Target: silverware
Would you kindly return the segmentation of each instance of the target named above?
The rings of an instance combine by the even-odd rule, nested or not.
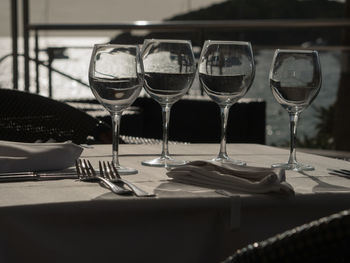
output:
[[[0,173],[0,182],[10,182],[31,181],[42,181],[50,180],[71,179],[76,179],[78,178],[76,172],[71,172],[55,171],[53,172],[16,172]]]
[[[330,168],[326,170],[330,171],[329,174],[341,176],[347,178],[349,178],[350,180],[350,170],[342,169],[330,169]]]
[[[97,181],[101,182],[113,192],[119,195],[124,195],[133,193],[131,191],[115,184],[109,180],[96,174],[96,173],[93,167],[90,162],[90,161],[84,159],[84,160],[79,159],[77,160],[76,161],[76,168],[78,176],[78,178],[82,181],[88,181],[92,182]]]
[[[141,197],[152,197],[156,195],[154,194],[152,194],[145,191],[128,181],[122,178],[121,177],[118,172],[116,168],[113,163],[101,161],[99,161],[99,165],[100,171],[102,171],[104,173],[108,173],[108,175],[113,181],[114,182],[121,182],[127,185],[133,192],[136,196]]]

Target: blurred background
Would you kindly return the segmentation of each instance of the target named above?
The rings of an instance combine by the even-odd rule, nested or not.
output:
[[[302,113],[298,131],[299,147],[326,149],[350,150],[349,127],[349,76],[348,61],[349,41],[347,31],[349,27],[349,14],[347,1],[309,0],[152,0],[144,1],[126,0],[28,0],[28,19],[30,24],[43,25],[66,24],[116,24],[123,25],[136,22],[141,26],[151,21],[175,23],[179,22],[178,28],[137,29],[126,28],[106,30],[33,30],[29,32],[29,56],[43,62],[42,66],[36,67],[34,59],[30,63],[30,73],[29,84],[25,84],[23,50],[23,5],[25,1],[18,1],[18,90],[25,90],[65,101],[86,101],[93,100],[93,96],[88,86],[88,65],[93,44],[110,42],[119,43],[142,44],[144,38],[166,38],[191,39],[197,58],[204,40],[213,39],[250,41],[253,45],[256,64],[256,74],[254,82],[244,99],[253,102],[262,102],[265,108],[263,133],[264,141],[258,141],[270,145],[287,146],[289,142],[288,114],[273,98],[268,81],[268,75],[275,48],[296,48],[315,49],[320,52],[323,80],[321,91],[311,106]],[[0,88],[13,88],[11,25],[11,0],[1,0],[0,5]],[[187,96],[191,98],[206,98],[196,78]],[[254,112],[260,109],[252,106],[246,126],[260,120],[254,120]],[[232,117],[234,122],[229,129],[234,130],[240,129],[237,117]],[[212,21],[211,26],[199,25],[196,21]],[[261,118],[260,113],[256,112],[257,118]],[[240,116],[240,121],[244,121],[244,116]],[[35,51],[36,43],[38,48],[37,55]]]

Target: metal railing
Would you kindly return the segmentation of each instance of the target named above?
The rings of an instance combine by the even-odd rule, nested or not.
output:
[[[329,19],[317,20],[313,19],[305,20],[241,20],[189,21],[163,21],[159,22],[151,21],[138,21],[127,23],[103,24],[36,24],[30,23],[30,5],[29,0],[22,0],[23,29],[24,53],[24,90],[29,92],[30,72],[29,63],[31,59],[29,53],[30,50],[29,39],[31,32],[34,31],[35,43],[35,48],[36,74],[37,92],[39,92],[39,66],[41,62],[39,60],[39,31],[46,31],[99,30],[127,30],[176,31],[205,32],[207,30],[218,30],[222,31],[229,30],[239,32],[239,31],[256,30],[264,29],[264,30],[287,29],[342,29],[350,27],[350,19]],[[10,0],[12,12],[12,44],[13,66],[13,88],[18,89],[18,48],[17,43],[18,39],[17,6],[17,0]],[[350,48],[346,46],[334,46],[325,48],[328,49],[349,50]],[[267,47],[272,49],[272,46]]]

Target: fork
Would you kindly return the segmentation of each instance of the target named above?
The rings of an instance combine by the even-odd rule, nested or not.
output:
[[[109,180],[103,177],[97,175],[89,160],[84,160],[79,159],[75,162],[78,178],[82,181],[98,181],[103,182],[104,185],[108,187],[111,191],[119,195],[124,195],[132,193],[130,190],[124,188],[117,185],[113,183]]]
[[[112,181],[117,182],[121,182],[127,185],[133,192],[136,196],[141,197],[152,197],[156,195],[154,194],[152,194],[145,191],[141,189],[135,185],[128,181],[122,178],[121,177],[118,172],[117,168],[115,167],[113,163],[101,161],[99,161],[99,165],[100,171],[105,174],[108,174],[109,177]]]
[[[336,170],[338,169],[326,169],[330,171],[329,174],[336,175],[348,178],[350,179],[350,170],[342,169]]]

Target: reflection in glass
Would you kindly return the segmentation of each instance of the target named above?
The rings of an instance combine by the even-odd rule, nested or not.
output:
[[[145,82],[144,87],[148,94],[161,105],[163,120],[163,137],[162,152],[160,157],[152,160],[142,162],[142,165],[163,167],[164,166],[177,166],[185,163],[184,161],[175,159],[169,155],[168,144],[168,130],[171,106],[183,96],[187,92],[191,85],[195,76],[196,68],[191,42],[184,40],[169,40],[145,39],[142,50],[142,57],[145,70]]]
[[[221,137],[220,150],[218,156],[212,161],[223,162],[227,162],[240,165],[245,165],[245,162],[231,159],[228,155],[226,149],[226,133],[227,121],[230,107],[246,94],[250,87],[253,81],[255,73],[255,66],[251,44],[247,42],[231,41],[215,41],[209,40],[204,43],[201,54],[199,64],[199,76],[202,87],[210,98],[219,105],[221,114]]]
[[[314,167],[300,163],[296,159],[296,151],[295,147],[297,128],[297,123],[301,112],[309,106],[319,93],[321,86],[321,71],[319,57],[317,51],[299,50],[276,50],[273,59],[270,71],[270,86],[273,94],[278,103],[288,112],[290,119],[290,155],[287,163],[275,164],[271,166],[296,171],[303,171],[314,170]]]
[[[95,45],[91,57],[89,71],[89,79],[90,87],[97,101],[103,105],[108,110],[111,115],[113,128],[113,137],[112,161],[120,174],[133,174],[138,173],[136,169],[121,166],[119,163],[118,154],[119,130],[121,117],[123,110],[132,104],[138,96],[143,86],[143,67],[138,47],[131,45]]]

